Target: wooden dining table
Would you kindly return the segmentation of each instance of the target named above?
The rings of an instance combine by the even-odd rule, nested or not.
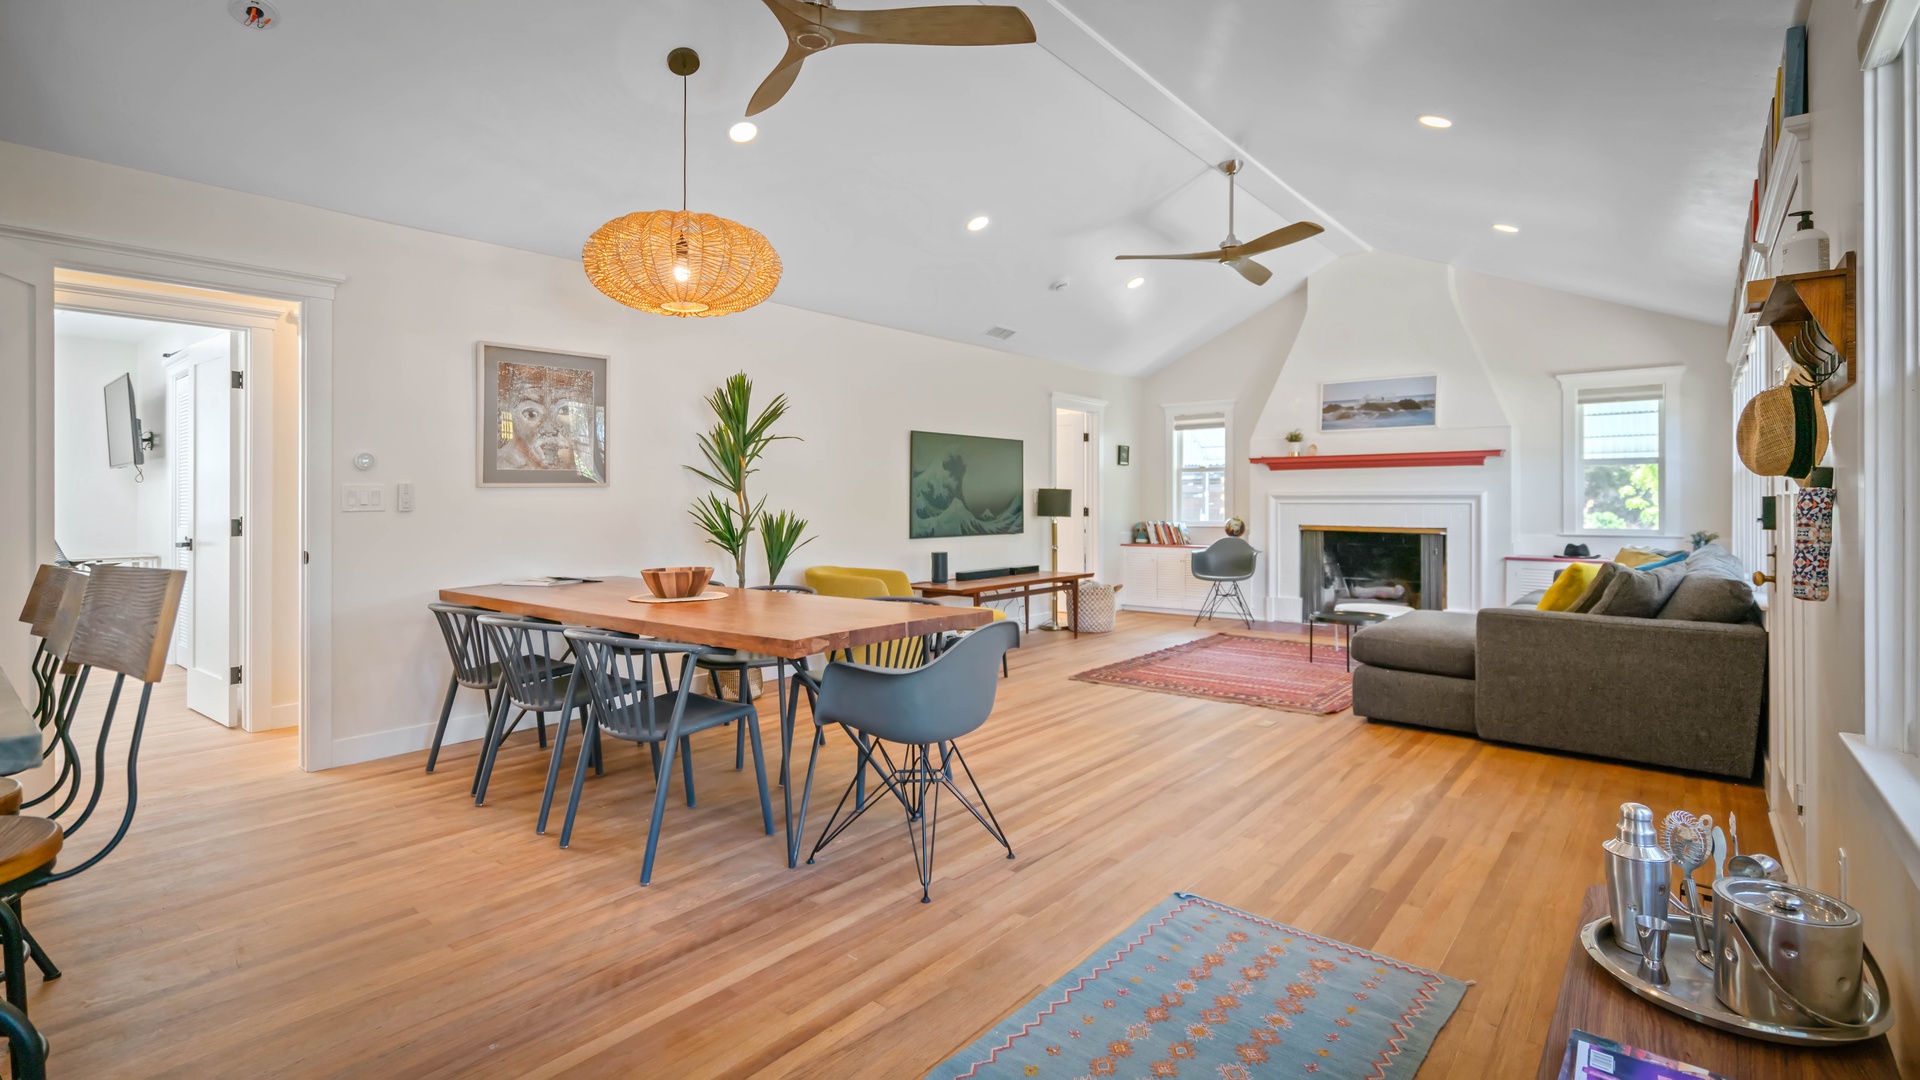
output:
[[[802,791],[797,814],[790,776],[794,726],[801,689],[817,694],[819,685],[809,670],[808,658],[893,640],[978,628],[993,620],[990,612],[978,608],[899,603],[709,586],[707,591],[725,594],[717,599],[653,603],[647,586],[638,577],[611,577],[574,584],[543,586],[491,584],[441,589],[440,601],[574,625],[764,655],[790,662],[796,677],[780,707],[788,867],[795,867],[810,792]]]

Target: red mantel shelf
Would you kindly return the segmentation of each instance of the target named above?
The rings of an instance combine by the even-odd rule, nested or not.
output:
[[[1345,455],[1323,455],[1251,458],[1253,464],[1266,466],[1274,471],[1317,469],[1342,469],[1481,466],[1489,459],[1503,455],[1502,449]]]

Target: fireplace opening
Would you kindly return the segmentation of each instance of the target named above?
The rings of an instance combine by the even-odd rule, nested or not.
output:
[[[1373,611],[1390,615],[1416,609],[1445,609],[1445,530],[1301,527],[1303,610],[1308,613],[1348,610]]]

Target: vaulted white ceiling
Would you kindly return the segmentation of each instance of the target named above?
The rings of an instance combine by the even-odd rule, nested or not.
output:
[[[1553,0],[1340,0],[1024,0],[1041,44],[976,50],[851,46],[816,57],[746,146],[725,137],[785,42],[760,0],[464,0],[275,0],[281,25],[261,33],[236,26],[223,0],[7,1],[0,5],[0,139],[567,258],[604,219],[679,203],[680,81],[665,70],[665,52],[682,43],[699,49],[704,67],[691,81],[691,205],[760,227],[783,254],[780,302],[983,345],[995,325],[1018,331],[1002,348],[1125,373],[1150,370],[1267,306],[1336,255],[1376,246],[1704,320],[1723,318],[1767,98],[1792,0]],[[1115,253],[1210,249],[1225,232],[1225,182],[1210,163],[1235,154],[1247,159],[1236,232],[1244,239],[1302,217],[1329,226],[1322,238],[1262,258],[1275,278],[1262,289],[1213,264],[1115,264]],[[1416,125],[1422,112],[1454,119],[1444,133]],[[976,213],[993,219],[979,234],[963,227]],[[1516,236],[1491,232],[1495,220],[1521,225]]]

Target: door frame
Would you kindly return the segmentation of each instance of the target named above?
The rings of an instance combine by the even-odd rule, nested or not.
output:
[[[332,623],[331,414],[333,303],[342,277],[274,268],[187,253],[98,240],[0,223],[0,235],[47,256],[60,273],[105,274],[172,290],[210,290],[209,302],[251,297],[294,301],[300,306],[295,324],[300,350],[300,508],[303,558],[301,584],[301,690],[298,723],[299,768],[312,772],[330,767],[334,762],[332,711]],[[36,507],[42,507],[36,563],[52,562],[51,509],[53,494],[51,424],[34,433],[41,450],[34,460]],[[50,318],[45,348],[37,350],[38,369],[33,373],[39,416],[50,416],[53,370]]]
[[[1053,391],[1049,398],[1047,421],[1049,456],[1049,483],[1059,475],[1057,427],[1059,410],[1086,412],[1091,416],[1090,447],[1093,487],[1087,494],[1089,533],[1087,542],[1091,569],[1098,576],[1104,563],[1102,540],[1102,516],[1104,507],[1105,467],[1105,430],[1104,415],[1107,404],[1106,400]]]
[[[219,300],[154,293],[136,284],[108,284],[97,281],[75,281],[56,271],[55,310],[86,311],[225,331],[229,334],[228,369],[240,374],[244,387],[238,409],[239,445],[233,448],[230,487],[241,494],[237,514],[243,521],[242,535],[236,538],[238,600],[229,599],[229,608],[242,614],[238,653],[243,679],[239,693],[240,719],[236,726],[251,732],[272,728],[274,685],[272,674],[273,573],[272,469],[255,467],[255,462],[273,460],[273,355],[276,336],[286,315],[285,305],[249,301],[230,296]],[[178,365],[171,363],[165,366],[169,379]]]

